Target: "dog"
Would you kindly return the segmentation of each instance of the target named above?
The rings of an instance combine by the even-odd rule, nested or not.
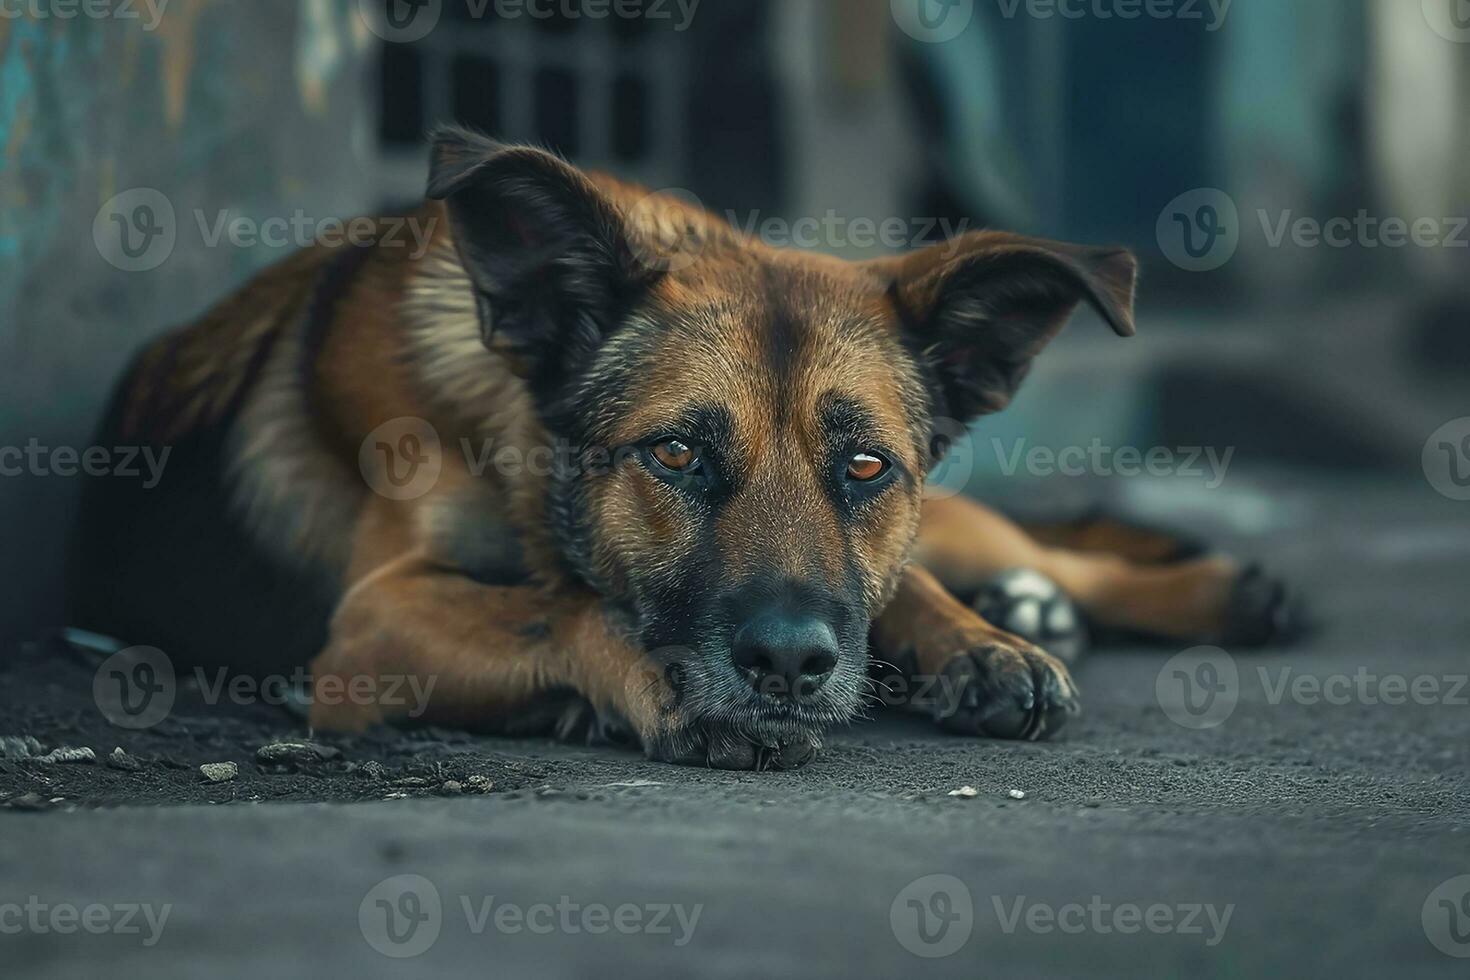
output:
[[[1023,566],[1054,579],[1096,625],[1182,641],[1264,642],[1279,628],[1283,590],[1252,566],[1106,520],[1026,529],[964,497],[925,498],[926,477],[947,451],[946,432],[1007,406],[1037,355],[1085,303],[1120,337],[1134,334],[1135,257],[1128,252],[980,231],[901,256],[856,263],[770,246],[681,201],[575,167],[548,152],[449,127],[434,134],[427,202],[410,216],[374,221],[371,242],[312,246],[267,271],[190,326],[152,343],[133,361],[108,410],[99,443],[169,447],[172,456],[156,489],[98,480],[84,496],[71,589],[75,624],[239,671],[312,663],[314,727],[348,732],[407,719],[377,685],[410,676],[435,683],[421,721],[501,732],[545,731],[631,742],[655,759],[734,769],[794,768],[816,756],[825,729],[853,718],[872,697],[874,663],[950,692],[927,708],[950,733],[1035,740],[1057,733],[1080,703],[1067,665],[1023,637],[994,627],[963,601],[996,573]],[[433,230],[426,250],[412,255],[389,237],[407,219]],[[405,490],[422,466],[434,471],[427,490]]]

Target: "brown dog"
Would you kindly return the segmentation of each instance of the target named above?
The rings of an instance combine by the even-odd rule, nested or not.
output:
[[[1131,335],[1135,260],[1127,253],[982,232],[904,257],[860,264],[770,248],[704,213],[602,176],[584,174],[552,155],[451,129],[436,137],[428,204],[412,217],[435,232],[424,256],[393,247],[387,220],[372,247],[311,248],[268,271],[197,323],[150,346],[134,364],[108,416],[106,443],[171,446],[163,487],[143,492],[100,483],[85,503],[74,593],[77,622],[197,660],[256,670],[315,658],[314,725],[347,730],[396,719],[387,678],[433,680],[427,720],[497,730],[627,728],[652,757],[740,768],[799,765],[813,755],[824,727],[850,719],[862,706],[871,658],[945,683],[933,714],[951,731],[1032,739],[1055,733],[1078,702],[1066,665],[1021,638],[993,627],[956,598],[1001,570],[1025,565],[1052,577],[1099,624],[1181,639],[1264,639],[1279,603],[1279,590],[1222,557],[1181,558],[1175,541],[1099,523],[1026,532],[966,499],[924,500],[925,475],[944,451],[938,420],[966,421],[1006,407],[1033,359],[1085,301],[1121,336]]]

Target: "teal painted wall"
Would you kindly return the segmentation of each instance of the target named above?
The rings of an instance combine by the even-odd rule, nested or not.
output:
[[[286,255],[296,245],[211,241],[220,222],[238,218],[319,221],[371,211],[372,116],[366,72],[374,41],[351,0],[137,0],[110,5],[103,18],[84,15],[102,6],[39,3],[20,16],[0,17],[0,350],[6,382],[0,389],[0,446],[85,446],[99,408],[130,353],[148,338],[199,313],[256,270]],[[76,480],[30,473],[0,478],[0,635],[26,634],[57,621],[61,548]],[[129,259],[121,236],[126,228],[138,258]]]

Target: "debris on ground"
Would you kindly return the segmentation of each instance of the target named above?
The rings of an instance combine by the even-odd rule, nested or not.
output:
[[[209,763],[200,765],[199,770],[204,779],[211,783],[222,783],[232,781],[237,778],[239,773],[237,764],[233,762],[225,762],[221,763]]]
[[[287,766],[292,765],[310,765],[339,759],[342,753],[336,748],[308,742],[277,742],[260,747],[256,754],[257,761],[269,765]]]
[[[35,737],[28,736],[0,736],[0,759],[29,759],[42,753],[42,745]]]
[[[370,778],[378,780],[386,779],[387,775],[387,769],[379,762],[370,760],[364,763],[359,767],[359,771],[364,775]]]
[[[34,757],[33,761],[43,764],[92,763],[97,762],[95,751],[88,747],[59,747],[44,755]]]
[[[133,772],[141,771],[143,764],[119,746],[114,748],[107,760],[107,765],[111,768],[122,771]]]
[[[969,798],[973,798],[979,796],[979,792],[974,786],[966,785],[957,789],[949,791],[948,795],[952,797]]]
[[[4,801],[3,807],[26,811],[38,811],[50,809],[59,799],[49,799],[36,793],[29,793]]]

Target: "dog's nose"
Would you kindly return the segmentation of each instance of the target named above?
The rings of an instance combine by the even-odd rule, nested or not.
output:
[[[751,620],[736,633],[732,649],[732,658],[737,668],[746,675],[757,690],[777,698],[800,700],[810,697],[835,669],[840,651],[834,632],[826,623],[812,616],[766,614]]]

